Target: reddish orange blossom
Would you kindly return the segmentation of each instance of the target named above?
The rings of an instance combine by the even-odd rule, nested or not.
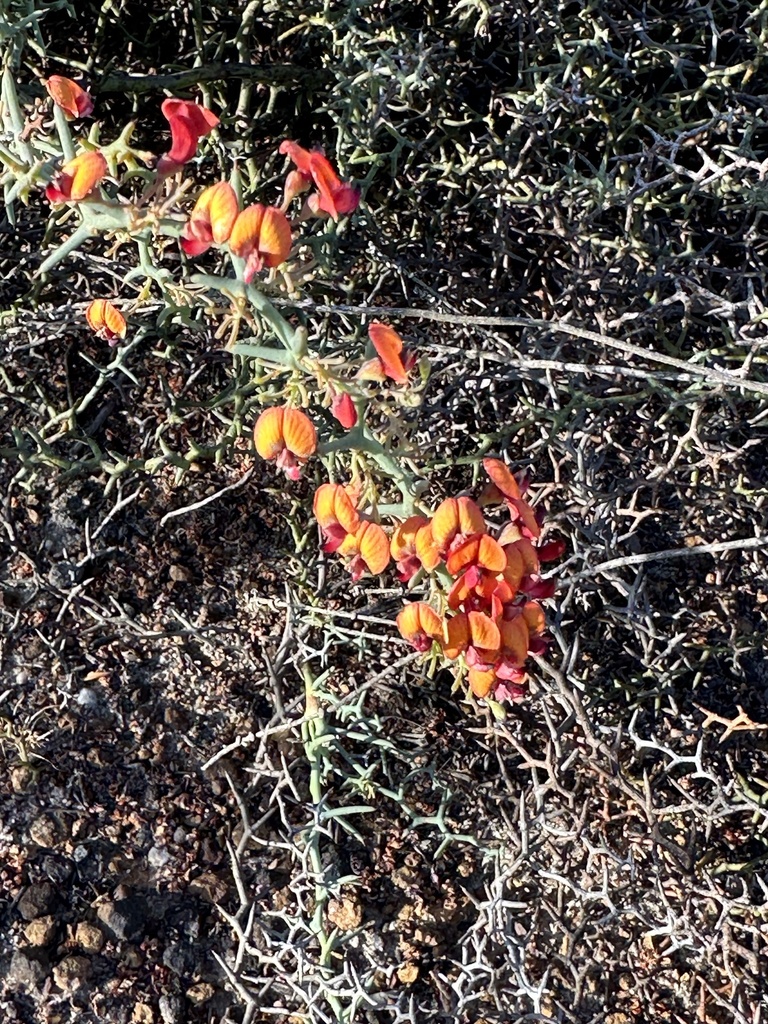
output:
[[[93,191],[107,173],[107,161],[99,150],[83,152],[65,164],[45,190],[46,197],[53,203],[76,202],[81,201]]]
[[[313,504],[314,515],[326,540],[322,550],[328,553],[338,550],[348,534],[355,534],[360,526],[360,520],[351,498],[343,486],[338,484],[328,483],[320,486],[315,493]]]
[[[426,517],[416,515],[408,518],[394,530],[390,543],[391,556],[397,564],[398,578],[403,582],[408,582],[422,567],[430,573],[439,563],[441,558],[432,538],[431,525]]]
[[[259,455],[266,460],[274,460],[279,468],[283,470],[290,480],[299,480],[302,466],[317,449],[317,434],[314,426],[306,414],[300,410],[292,407],[279,406],[268,409],[261,413],[254,427],[254,444]]]
[[[86,311],[86,320],[93,331],[108,341],[112,347],[125,337],[127,328],[126,321],[122,314],[109,300],[97,299],[91,302]]]
[[[235,255],[244,259],[246,263],[243,279],[248,284],[264,267],[271,268],[277,267],[287,259],[290,253],[292,241],[290,224],[282,211],[274,207],[266,207],[261,204],[255,204],[246,208],[238,215],[229,238],[229,247]]]
[[[222,181],[207,188],[201,193],[182,232],[181,245],[185,253],[194,256],[204,252],[213,244],[220,245],[229,239],[239,212],[237,197],[232,187],[228,182]]]
[[[352,212],[357,208],[360,198],[359,190],[341,180],[331,164],[319,150],[308,151],[293,141],[285,140],[280,147],[280,153],[288,156],[296,166],[298,174],[294,171],[286,184],[286,202],[313,184],[317,189],[317,193],[312,195],[308,201],[309,209],[316,215],[330,215],[336,222],[340,215]]]
[[[333,395],[331,406],[331,413],[345,430],[349,430],[356,426],[358,419],[357,411],[352,397],[347,392],[338,392]]]
[[[396,621],[399,632],[419,652],[429,651],[435,641],[443,643],[444,635],[444,623],[438,614],[425,602],[416,602],[405,606],[398,615]]]
[[[354,581],[358,580],[367,569],[372,575],[380,575],[388,565],[390,558],[389,543],[386,533],[378,524],[368,521],[362,521],[355,532],[347,534],[338,549],[341,556],[349,559],[347,567]]]
[[[199,139],[207,134],[219,124],[219,119],[211,110],[195,102],[168,97],[161,105],[161,109],[170,126],[172,141],[172,150],[160,157],[157,166],[158,174],[165,175],[175,173],[195,155]]]
[[[457,498],[447,498],[439,505],[432,518],[432,530],[433,540],[442,554],[450,553],[456,547],[472,536],[486,532],[484,517],[476,503],[470,498],[463,496]]]
[[[377,353],[376,357],[363,364],[358,373],[359,378],[383,381],[389,378],[402,385],[407,384],[409,372],[416,363],[416,354],[404,349],[403,339],[392,327],[375,321],[368,327],[368,334]]]
[[[70,79],[62,76],[52,75],[44,83],[46,90],[54,101],[65,113],[70,120],[90,115],[94,106],[93,100],[87,91]]]

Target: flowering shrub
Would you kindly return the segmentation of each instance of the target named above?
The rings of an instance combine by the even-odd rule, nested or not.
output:
[[[207,184],[191,203],[183,169],[197,154],[200,140],[223,128],[216,113],[188,99],[166,98],[160,108],[170,127],[170,147],[159,156],[132,148],[132,123],[111,144],[97,144],[96,137],[73,139],[70,122],[92,115],[94,101],[79,84],[55,75],[44,83],[52,102],[62,159],[51,159],[51,145],[38,120],[25,120],[7,69],[3,81],[3,126],[16,142],[1,154],[7,200],[26,200],[34,187],[41,186],[54,211],[65,204],[79,222],[73,233],[42,263],[43,274],[94,235],[135,242],[146,284],[129,314],[138,314],[151,287],[157,287],[170,303],[211,308],[224,298],[233,327],[230,344],[236,356],[253,361],[255,382],[267,381],[269,388],[256,391],[256,401],[268,406],[256,417],[253,436],[256,453],[296,482],[314,455],[332,478],[315,489],[313,508],[326,553],[338,555],[354,581],[388,572],[421,598],[405,604],[395,623],[402,637],[434,663],[448,665],[476,698],[517,700],[525,693],[527,659],[547,650],[545,614],[541,602],[554,596],[554,582],[541,576],[541,564],[562,555],[562,542],[541,543],[541,520],[527,499],[528,480],[495,458],[482,461],[489,481],[477,500],[464,494],[446,498],[431,511],[412,459],[399,454],[407,428],[397,410],[416,404],[430,369],[388,324],[376,321],[367,325],[369,348],[354,364],[311,352],[305,331],[284,318],[270,297],[281,291],[292,296],[304,275],[299,234],[307,221],[315,233],[326,219],[336,223],[358,208],[360,189],[342,179],[324,154],[287,139],[278,148],[290,163],[278,206],[270,198],[244,205],[236,177]],[[112,300],[96,296],[85,311],[89,327],[112,346],[127,338],[130,322]],[[229,260],[235,276],[189,274],[187,260],[196,260],[214,246]],[[179,281],[161,265],[169,239],[177,239],[184,258]],[[239,334],[251,324],[259,342],[240,341]],[[350,478],[348,483],[333,482],[339,471]],[[145,185],[139,195],[132,184],[137,178]],[[302,196],[300,207],[291,218],[291,206]]]

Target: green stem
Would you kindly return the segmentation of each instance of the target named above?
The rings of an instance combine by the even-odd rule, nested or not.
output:
[[[416,512],[415,495],[415,481],[384,446],[362,425],[358,425],[341,437],[318,446],[318,455],[323,455],[341,451],[354,451],[367,453],[397,485],[403,497],[402,506],[410,516]]]
[[[224,279],[209,275],[194,275],[191,280],[191,284],[213,289],[236,298],[246,298],[260,316],[268,325],[287,351],[295,356],[300,344],[297,333],[287,320],[281,315],[269,299],[256,286],[229,278]]]
[[[53,108],[53,115],[65,162],[71,161],[75,156],[75,150],[70,128],[68,121],[64,112],[58,104],[54,101]]]
[[[36,275],[38,277],[49,271],[73,252],[77,250],[92,234],[91,228],[86,223],[81,223],[71,236],[66,240],[45,259],[39,268]]]
[[[8,115],[8,120],[15,136],[14,142],[18,151],[29,166],[34,162],[34,157],[31,148],[22,138],[25,125],[25,120],[18,99],[15,82],[10,66],[6,65],[3,75],[2,84],[2,96],[4,108]]]
[[[323,799],[324,759],[330,735],[318,697],[315,679],[308,663],[303,662],[300,669],[305,685],[305,720],[302,726],[302,738],[306,755],[310,768],[309,788],[314,812],[317,817]],[[329,896],[320,846],[320,832],[317,819],[308,830],[307,849],[308,861],[315,879],[315,906],[311,927],[320,944],[319,965],[323,973],[332,970],[333,937],[328,935],[325,926],[325,910]],[[344,1022],[348,1016],[338,996],[325,992],[325,997],[338,1022]]]

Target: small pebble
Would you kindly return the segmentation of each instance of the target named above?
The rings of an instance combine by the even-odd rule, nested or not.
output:
[[[182,1001],[178,996],[168,995],[162,995],[159,1000],[159,1009],[164,1024],[179,1024],[182,1018]]]
[[[158,869],[164,866],[171,860],[171,856],[166,848],[158,846],[153,846],[148,852],[147,856],[150,866]]]
[[[62,837],[62,832],[56,820],[51,815],[43,814],[34,820],[30,826],[29,832],[32,842],[41,847],[50,848],[54,848],[58,843]]]
[[[35,919],[25,926],[24,933],[25,937],[31,946],[38,947],[43,947],[49,945],[53,940],[55,936],[57,927],[55,918],[50,915],[46,915]]]
[[[189,988],[186,993],[186,997],[193,1005],[198,1006],[208,1001],[213,997],[215,990],[211,984],[204,982],[199,982]]]
[[[91,963],[85,956],[66,956],[53,970],[54,981],[61,989],[67,991],[76,987],[90,976],[91,970]]]
[[[99,927],[88,922],[80,922],[77,926],[75,937],[76,943],[87,953],[97,953],[101,951],[105,942],[105,938],[103,933]]]
[[[24,920],[31,921],[43,915],[49,910],[54,898],[54,889],[50,882],[45,881],[28,886],[22,894],[17,905],[17,909]]]

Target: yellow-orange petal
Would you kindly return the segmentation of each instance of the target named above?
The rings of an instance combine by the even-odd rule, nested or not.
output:
[[[479,698],[485,698],[497,682],[497,677],[495,671],[491,668],[485,669],[471,668],[468,673],[468,683],[473,694]]]
[[[191,215],[190,220],[194,222],[199,219],[207,221],[210,225],[211,233],[216,244],[221,244],[229,239],[235,222],[239,213],[237,196],[229,182],[221,181],[205,189],[199,196]]]
[[[51,97],[57,105],[63,109],[69,118],[74,119],[80,117],[88,116],[93,110],[93,101],[89,93],[71,79],[62,76],[52,75],[44,83],[45,87]]]
[[[505,498],[512,498],[519,499],[521,495],[519,484],[505,463],[500,460],[491,458],[487,458],[483,460],[484,469],[490,478]]]
[[[396,560],[416,552],[416,536],[419,529],[428,524],[428,520],[424,516],[414,515],[395,528],[390,541],[390,547],[392,558]]]
[[[470,565],[474,564],[492,573],[502,572],[507,566],[507,555],[495,539],[486,534],[480,534],[469,538],[455,549],[449,556],[446,563],[446,567],[451,575],[457,575]]]
[[[500,629],[501,637],[501,642],[505,652],[505,657],[516,665],[521,667],[527,660],[530,635],[526,621],[521,614],[508,621],[502,621]]]
[[[239,257],[246,258],[258,245],[260,231],[266,208],[261,204],[252,204],[239,213],[231,231],[229,239],[229,246],[232,252]]]
[[[523,535],[519,525],[515,522],[508,522],[503,528],[497,539],[502,546],[513,544],[522,539]]]
[[[544,611],[540,604],[535,601],[528,601],[523,607],[522,615],[527,625],[529,632],[534,635],[540,635],[546,630],[546,619]]]
[[[431,522],[428,522],[418,530],[415,539],[415,547],[416,553],[426,571],[430,572],[435,569],[441,560],[441,555],[438,547],[433,538]]]
[[[390,562],[390,551],[388,537],[381,526],[372,522],[364,521],[359,525],[356,535],[360,555],[371,573],[375,575],[381,574]]]
[[[108,339],[125,337],[127,328],[126,321],[122,314],[109,300],[97,299],[91,302],[86,310],[86,319],[92,330],[97,333],[103,332]]]
[[[99,150],[81,153],[62,167],[62,178],[70,178],[69,195],[69,200],[75,202],[84,199],[99,183],[107,173],[107,163],[105,158]]]
[[[314,515],[321,528],[325,528],[338,524],[349,534],[355,534],[360,524],[359,517],[348,494],[340,484],[327,483],[320,486],[315,493],[313,504]]]
[[[522,558],[525,574],[534,574],[540,572],[540,562],[537,550],[528,538],[523,537],[513,545]]]
[[[484,651],[495,652],[500,648],[501,642],[499,627],[489,616],[482,612],[472,611],[468,612],[469,627],[473,646]]]
[[[389,326],[379,322],[373,322],[368,329],[369,336],[381,361],[385,374],[400,384],[406,384],[408,380],[408,375],[402,361],[401,354],[403,350],[403,340],[395,330]]]
[[[504,575],[504,579],[516,592],[519,588],[519,585],[526,572],[523,556],[516,544],[504,548],[507,560],[507,565],[503,571]]]
[[[314,453],[317,447],[317,434],[315,426],[306,414],[299,409],[291,407],[285,407],[282,425],[282,431],[286,448],[298,458],[307,459]]]
[[[443,621],[437,613],[425,602],[415,602],[404,607],[398,615],[396,620],[399,632],[405,639],[414,640],[422,634],[437,640],[442,640],[444,632]]]
[[[290,223],[284,213],[276,207],[266,207],[260,229],[258,247],[266,267],[276,267],[283,263],[289,256],[292,244],[292,239]]]
[[[444,551],[455,537],[460,534],[467,536],[485,531],[485,522],[481,511],[475,502],[467,497],[445,499],[438,507],[433,516],[431,523],[433,540],[440,550]]]
[[[447,620],[445,630],[446,639],[443,644],[443,652],[449,660],[454,660],[467,649],[471,641],[471,635],[468,614],[461,612]]]
[[[276,406],[263,411],[258,418],[254,427],[254,443],[256,450],[261,457],[268,460],[276,458],[285,447],[285,440],[283,432],[283,424],[285,409],[281,406]]]

